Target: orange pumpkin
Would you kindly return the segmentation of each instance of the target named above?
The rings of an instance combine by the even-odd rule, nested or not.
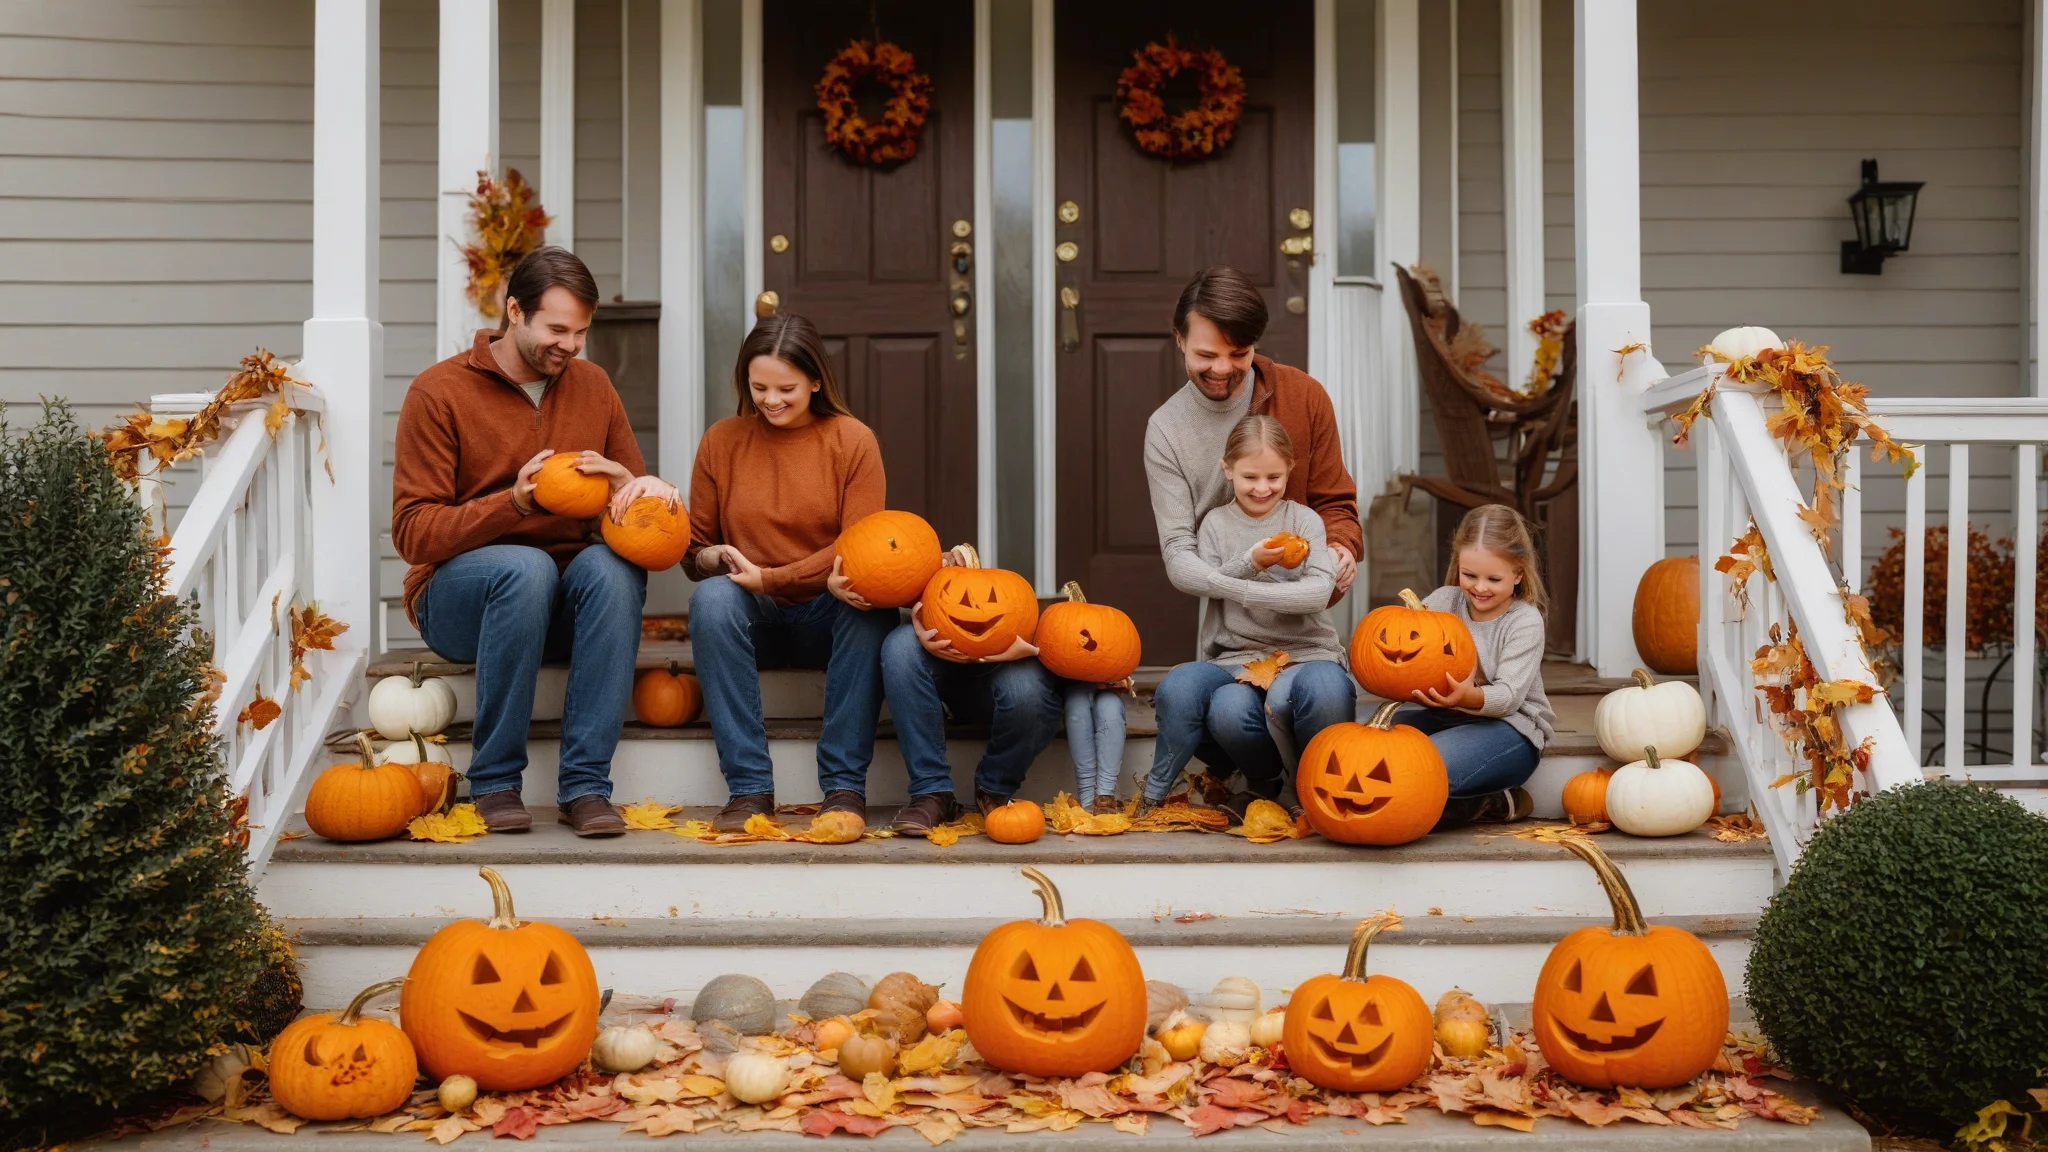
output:
[[[576,466],[581,457],[581,452],[557,452],[544,461],[534,478],[534,499],[548,512],[576,519],[591,519],[603,513],[611,495],[610,481],[602,475],[590,475],[577,471]]]
[[[944,555],[935,531],[921,516],[905,511],[887,510],[870,514],[842,531],[835,546],[843,574],[853,590],[875,608],[899,608],[914,604],[929,582],[941,569]]]
[[[995,657],[1009,650],[1017,639],[1033,640],[1039,618],[1038,601],[1029,580],[1011,571],[980,567],[976,551],[969,545],[960,545],[968,561],[967,565],[942,568],[928,583],[919,601],[919,622],[952,645],[953,650],[969,658]]]
[[[494,869],[480,868],[494,895],[494,913],[490,921],[458,920],[435,933],[414,956],[401,999],[401,1021],[427,1074],[438,1080],[459,1072],[489,1091],[519,1091],[549,1084],[581,1066],[597,1033],[600,996],[594,969],[586,950],[566,931],[551,924],[517,921],[508,886]]]
[[[1088,603],[1078,583],[1070,580],[1060,589],[1067,599],[1043,610],[1035,633],[1041,663],[1056,675],[1078,681],[1101,684],[1118,682],[1133,674],[1141,662],[1141,640],[1132,619],[1118,608]]]
[[[1306,558],[1310,550],[1310,542],[1298,534],[1283,532],[1275,535],[1263,541],[1261,546],[1267,548],[1278,548],[1283,552],[1279,562],[1280,566],[1290,569],[1297,568]]]
[[[357,994],[340,1015],[316,1014],[293,1022],[275,1037],[268,1058],[268,1075],[272,1096],[287,1112],[304,1119],[325,1121],[379,1117],[402,1106],[412,1093],[418,1073],[413,1045],[398,1027],[381,1020],[360,1018],[364,1005],[373,997],[399,989],[403,981],[391,980],[373,985]]]
[[[1653,1090],[1683,1085],[1709,1068],[1721,1052],[1728,1026],[1729,1006],[1725,979],[1707,946],[1691,933],[1672,926],[1646,926],[1626,879],[1595,843],[1584,837],[1563,837],[1557,842],[1592,865],[1614,908],[1613,928],[1585,927],[1570,933],[1553,948],[1539,974],[1532,1004],[1533,1030],[1546,1061],[1569,1080],[1595,1089],[1623,1086]]]
[[[1564,786],[1562,800],[1567,819],[1578,825],[1607,823],[1606,796],[1608,783],[1614,772],[1613,768],[1601,768],[1575,774]]]
[[[614,521],[608,514],[601,519],[602,538],[615,554],[648,571],[659,571],[675,567],[681,560],[690,541],[690,528],[686,510],[681,507],[671,508],[666,500],[652,495],[636,498],[627,508],[622,521]]]
[[[653,727],[679,727],[692,722],[698,714],[702,701],[701,685],[693,675],[683,672],[679,664],[672,660],[666,669],[648,669],[638,674],[632,696],[633,711],[638,722]]]
[[[1046,821],[1042,807],[1033,802],[1017,798],[988,812],[985,818],[985,832],[991,840],[1000,843],[1017,844],[1028,843],[1039,839],[1045,831]]]
[[[1391,722],[1399,703],[1392,700],[1381,705],[1367,725],[1339,721],[1316,734],[1301,754],[1296,780],[1298,797],[1311,826],[1326,839],[1353,844],[1398,845],[1426,835],[1441,817],[1448,797],[1448,773],[1434,744],[1420,730]]]
[[[1633,601],[1632,624],[1633,640],[1645,664],[1654,672],[1677,675],[1698,673],[1698,634],[1700,619],[1700,575],[1698,555],[1660,560],[1651,565],[1640,580]]]
[[[397,835],[426,808],[420,784],[411,766],[395,763],[380,763],[366,734],[356,736],[360,761],[330,766],[315,779],[304,802],[307,825],[316,834],[335,841],[362,841],[382,839]]]
[[[408,741],[396,742],[387,748],[383,756],[384,762],[401,764],[411,770],[420,789],[422,800],[420,815],[448,811],[455,802],[460,777],[446,758],[446,750],[440,750],[441,759],[432,759],[435,751],[419,733],[414,732]]]
[[[1002,1070],[1042,1077],[1072,1077],[1113,1070],[1136,1054],[1144,1038],[1147,1011],[1146,984],[1134,950],[1115,928],[1093,919],[1066,920],[1057,889],[1042,872],[1027,866],[1021,872],[1035,884],[1045,909],[1042,920],[1007,923],[988,934],[977,947],[966,975],[961,1003],[968,1037],[985,1062]]]
[[[1384,606],[1368,613],[1355,630],[1349,650],[1349,666],[1360,684],[1373,694],[1389,700],[1411,701],[1415,691],[1443,688],[1448,682],[1462,680],[1471,675],[1477,663],[1476,650],[1467,627],[1454,613],[1429,611],[1411,589],[1402,589],[1402,604]]]
[[[1399,1090],[1427,1070],[1433,1054],[1434,1031],[1431,1011],[1419,993],[1409,984],[1387,975],[1366,976],[1364,970],[1368,944],[1389,923],[1386,916],[1374,916],[1360,923],[1353,935],[1342,974],[1316,976],[1293,991],[1283,1020],[1282,1046],[1293,1072],[1322,1088],[1344,1092],[1385,1092]]]

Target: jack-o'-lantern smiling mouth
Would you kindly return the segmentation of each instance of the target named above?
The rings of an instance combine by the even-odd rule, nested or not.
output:
[[[1365,800],[1355,799],[1365,794],[1360,777],[1354,773],[1346,778],[1342,792],[1334,793],[1318,784],[1315,790],[1318,796],[1327,802],[1334,812],[1347,817],[1369,816],[1383,809],[1392,799],[1391,791],[1382,791],[1380,795]],[[1376,781],[1386,789],[1392,789],[1391,772],[1386,762],[1382,759],[1366,774],[1365,779]]]
[[[947,619],[959,630],[971,636],[978,638],[983,636],[998,622],[993,619],[975,621],[963,620],[948,613]]]
[[[1388,1036],[1371,1050],[1361,1053],[1341,1048],[1320,1036],[1310,1035],[1313,1041],[1324,1058],[1333,1062],[1347,1062],[1355,1069],[1366,1069],[1378,1064],[1387,1054],[1393,1042],[1393,1035],[1390,1031]],[[1354,1035],[1347,1024],[1337,1038],[1338,1041],[1355,1043]]]
[[[1653,1021],[1630,1033],[1616,1036],[1604,1041],[1595,1040],[1583,1033],[1573,1029],[1553,1017],[1553,1022],[1566,1042],[1575,1048],[1588,1053],[1610,1053],[1631,1051],[1646,1044],[1656,1035],[1664,1021],[1660,1019]]]
[[[1103,1006],[1101,1002],[1073,1016],[1051,1016],[1030,1012],[1009,998],[1004,996],[1004,1002],[1019,1025],[1043,1033],[1059,1034],[1083,1030],[1093,1024]]]
[[[569,1022],[573,1013],[563,1015],[551,1023],[533,1028],[500,1030],[459,1009],[457,1014],[468,1028],[478,1039],[493,1045],[532,1049],[562,1032]]]
[[[1341,815],[1348,817],[1368,816],[1376,813],[1386,806],[1391,797],[1383,795],[1364,802],[1355,800],[1343,795],[1333,795],[1319,788],[1318,793],[1326,800],[1332,810]]]

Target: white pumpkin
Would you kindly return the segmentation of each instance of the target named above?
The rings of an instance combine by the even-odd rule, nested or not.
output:
[[[1249,1058],[1249,1049],[1252,1043],[1249,1025],[1235,1020],[1222,1020],[1210,1024],[1202,1033],[1198,1046],[1198,1054],[1204,1062],[1225,1067],[1234,1067]]]
[[[1259,1015],[1262,1005],[1261,991],[1255,980],[1241,976],[1229,976],[1219,980],[1206,1003],[1213,1020],[1248,1024]]]
[[[452,759],[445,743],[428,742],[423,736],[391,741],[377,757],[378,764],[414,765],[423,761],[452,765]]]
[[[727,1060],[724,1072],[726,1089],[742,1103],[759,1104],[779,1098],[788,1086],[790,1069],[782,1058],[762,1052],[743,1051],[734,1053]]]
[[[1753,326],[1740,326],[1727,329],[1716,335],[1709,345],[1713,352],[1732,361],[1745,357],[1753,357],[1765,349],[1783,347],[1782,340],[1769,328]]]
[[[419,664],[415,663],[409,676],[390,676],[380,679],[369,695],[367,706],[371,725],[387,740],[403,740],[416,733],[422,736],[439,734],[453,721],[458,706],[453,688],[442,679],[422,677]]]
[[[643,1025],[615,1025],[602,1029],[592,1043],[590,1051],[593,1062],[603,1071],[621,1073],[638,1071],[654,1061],[659,1051],[660,1041],[650,1029]]]
[[[1706,730],[1706,711],[1697,689],[1683,681],[1656,682],[1647,670],[1639,668],[1633,674],[1637,685],[1609,692],[1596,706],[1594,724],[1601,747],[1610,758],[1625,763],[1642,757],[1644,747],[1655,747],[1660,755],[1668,759],[1684,758],[1700,746]]]
[[[1284,1009],[1273,1009],[1256,1018],[1249,1026],[1251,1042],[1256,1046],[1264,1048],[1272,1048],[1280,1043],[1284,1029],[1285,1015]]]
[[[1687,761],[1661,758],[1654,749],[1646,749],[1646,759],[1629,764],[1616,771],[1608,784],[1606,804],[1611,823],[1620,831],[1637,836],[1669,836],[1683,834],[1701,826],[1714,812],[1713,784],[1702,769]]]

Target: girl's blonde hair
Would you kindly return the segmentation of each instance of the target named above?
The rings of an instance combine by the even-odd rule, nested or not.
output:
[[[1451,553],[1444,580],[1445,585],[1459,585],[1460,555],[1468,547],[1478,547],[1505,557],[1519,570],[1520,578],[1513,595],[1529,603],[1546,616],[1549,604],[1531,531],[1527,521],[1514,509],[1502,504],[1489,504],[1471,510],[1461,520],[1451,540]]]
[[[1226,467],[1245,457],[1270,447],[1292,470],[1296,460],[1291,438],[1279,420],[1271,415],[1256,414],[1243,417],[1232,429],[1225,445],[1223,462]]]

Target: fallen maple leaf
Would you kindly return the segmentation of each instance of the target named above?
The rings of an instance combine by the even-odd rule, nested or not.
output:
[[[1241,667],[1236,674],[1236,679],[1264,690],[1270,689],[1281,670],[1291,663],[1291,656],[1283,651],[1250,661]]]
[[[622,806],[620,811],[627,829],[648,830],[663,830],[677,827],[670,817],[682,807],[677,805],[669,805],[650,798],[637,803]]]
[[[850,843],[861,838],[865,830],[865,823],[861,816],[851,811],[841,809],[823,813],[815,817],[805,831],[795,834],[791,838],[805,843],[838,844]]]
[[[1289,816],[1286,810],[1274,801],[1259,799],[1253,801],[1249,807],[1243,824],[1226,830],[1229,834],[1243,836],[1249,843],[1260,844],[1300,838],[1308,834],[1302,824]]]
[[[431,813],[417,817],[410,822],[407,828],[408,837],[413,840],[449,843],[461,843],[486,834],[488,827],[474,804],[457,804],[448,813]]]
[[[335,639],[349,628],[347,624],[336,620],[322,612],[316,602],[310,602],[302,606],[295,606],[290,610],[291,636],[290,647],[291,661],[290,686],[293,690],[312,677],[304,666],[305,654],[311,650],[334,650]]]
[[[278,702],[262,695],[260,682],[256,685],[254,698],[241,711],[237,717],[237,724],[247,724],[259,731],[266,727],[281,715],[281,706]]]
[[[950,847],[966,836],[985,834],[985,821],[979,812],[969,812],[962,815],[960,819],[935,826],[928,832],[926,838],[928,843],[940,847]]]
[[[1130,830],[1132,823],[1131,818],[1120,812],[1095,813],[1083,807],[1068,793],[1060,791],[1052,802],[1044,805],[1049,829],[1057,834],[1112,835]]]

